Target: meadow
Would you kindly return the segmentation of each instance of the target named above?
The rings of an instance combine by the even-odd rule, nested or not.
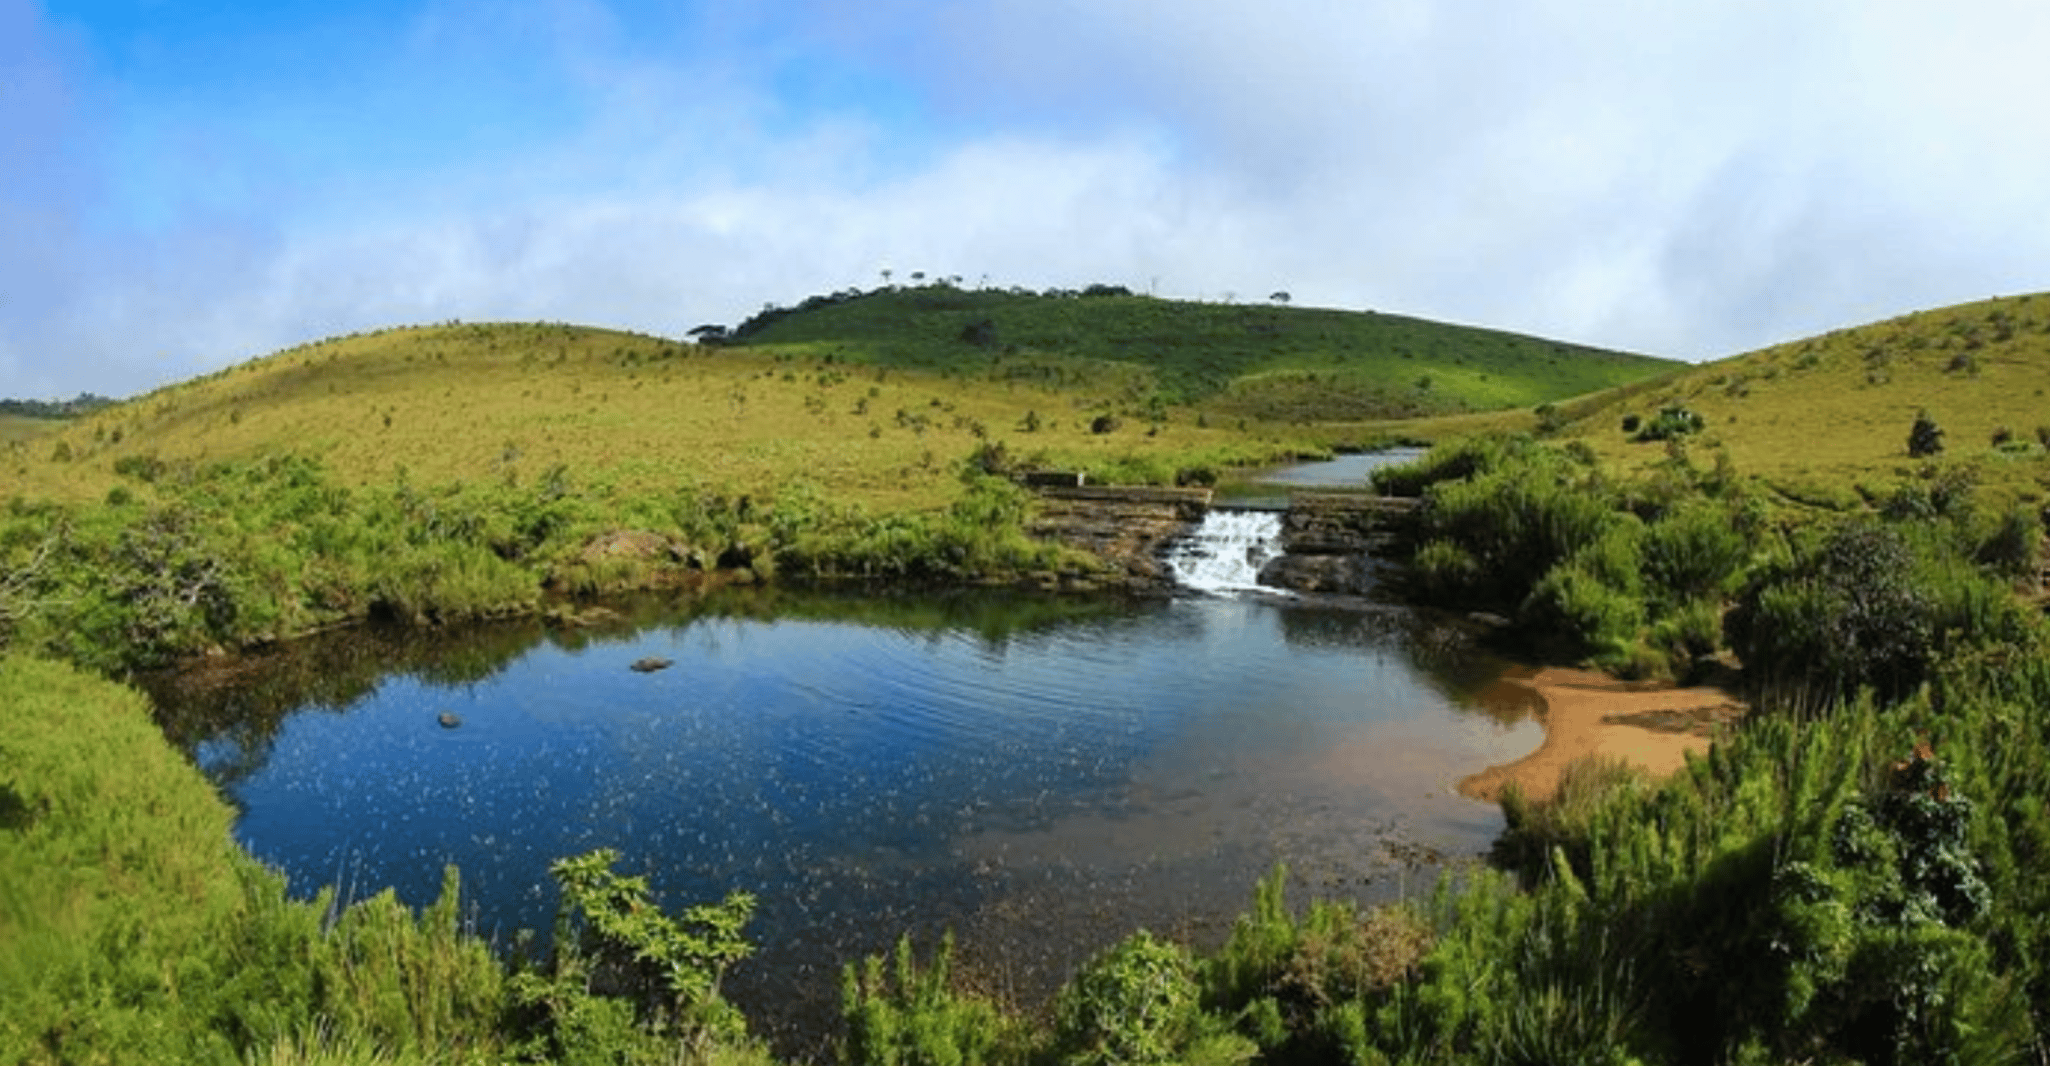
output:
[[[0,414],[0,448],[20,442],[25,442],[46,432],[60,427],[59,420],[6,414]]]
[[[1721,455],[1787,505],[1845,512],[1886,499],[1905,482],[1928,482],[1944,471],[1972,479],[1991,503],[2041,506],[2050,487],[2042,461],[2050,433],[2050,294],[1998,298],[1911,314],[1801,339],[1559,405],[1557,438],[1583,442],[1603,461],[1644,470],[1667,459],[1665,446],[1637,441],[1622,427],[1627,418],[1652,419],[1664,408],[1682,407],[1701,415],[1705,427],[1682,442],[1704,464]],[[1908,436],[1919,412],[1926,412],[1942,430],[1942,451],[1926,463],[1908,455]]]

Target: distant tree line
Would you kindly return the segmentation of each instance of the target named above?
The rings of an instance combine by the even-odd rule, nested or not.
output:
[[[870,290],[851,288],[825,294],[815,294],[790,307],[769,303],[759,312],[730,329],[718,324],[699,325],[688,332],[692,337],[704,344],[743,343],[773,325],[792,316],[876,296],[894,294],[908,290],[886,284],[882,287]],[[1124,285],[1097,283],[1080,290],[1051,288],[1039,292],[1016,286],[1000,292],[1011,297],[1039,297],[1061,299],[1128,297],[1136,294]],[[919,288],[938,290],[959,289],[961,279],[957,276],[943,278]],[[993,293],[1001,290],[984,287],[981,292]],[[913,279],[924,280],[921,272],[912,274]]]
[[[0,399],[0,415],[11,415],[36,418],[63,419],[80,417],[116,403],[114,399],[83,391],[75,398],[68,400],[34,400]]]

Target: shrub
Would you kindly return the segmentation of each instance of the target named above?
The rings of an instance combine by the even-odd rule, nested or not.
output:
[[[1026,1029],[985,999],[956,992],[949,981],[954,939],[946,936],[930,966],[921,970],[913,957],[909,937],[899,939],[894,958],[894,970],[886,973],[884,957],[870,956],[863,967],[845,966],[842,979],[842,1011],[847,1030],[842,1059],[849,1066],[978,1066],[1025,1061],[1030,1042]]]
[[[1652,595],[1668,605],[1704,598],[1719,598],[1742,569],[1750,553],[1746,538],[1735,529],[1726,510],[1708,504],[1681,505],[1647,527],[1639,545],[1644,575]]]
[[[2016,507],[2005,513],[1994,528],[1977,546],[1975,557],[1979,564],[2010,580],[2033,579],[2037,576],[2042,560],[2043,527],[2037,515],[2027,508]]]
[[[1054,1007],[1054,1047],[1065,1066],[1146,1066],[1177,1061],[1199,1030],[1199,995],[1192,962],[1184,949],[1139,931],[1088,964],[1057,996]]]
[[[1634,439],[1640,442],[1652,442],[1669,440],[1702,431],[1706,424],[1702,416],[1683,406],[1668,406],[1662,408],[1654,417],[1639,428]]]
[[[1907,444],[1908,455],[1912,458],[1920,458],[1939,454],[1942,450],[1942,440],[1943,432],[1926,410],[1919,410],[1912,425]]]
[[[1369,475],[1370,485],[1385,496],[1419,497],[1432,485],[1446,481],[1463,480],[1494,469],[1507,459],[1525,454],[1536,445],[1527,437],[1496,437],[1483,436],[1461,439],[1436,445],[1422,456],[1409,462],[1376,468]]]
[[[1610,585],[1576,562],[1553,567],[1533,588],[1518,618],[1532,632],[1606,665],[1622,665],[1630,660],[1631,648],[1645,620],[1642,598]]]
[[[1915,555],[1900,530],[1864,519],[1841,524],[1789,566],[1778,567],[1748,588],[1725,621],[1727,644],[1761,676],[1819,687],[1823,695],[1846,695],[1869,683],[1888,695],[1902,694],[1921,680],[1928,665],[1934,633],[1932,599],[1918,577]]]
[[[1616,511],[1606,495],[1570,481],[1577,473],[1565,468],[1557,452],[1542,452],[1504,463],[1489,472],[1463,481],[1443,481],[1431,486],[1418,523],[1425,545],[1436,538],[1457,546],[1473,559],[1472,580],[1462,589],[1447,589],[1458,602],[1513,611],[1525,601],[1536,581],[1561,562],[1601,539],[1616,524],[1635,521]]]

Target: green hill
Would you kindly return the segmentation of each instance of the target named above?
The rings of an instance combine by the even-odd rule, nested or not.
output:
[[[1094,470],[1103,480],[1171,480],[1180,469],[1260,462],[1362,438],[1361,422],[1384,417],[1503,408],[1514,410],[1670,369],[1674,363],[1376,314],[1185,303],[1128,296],[1066,297],[922,288],[830,298],[756,317],[721,344],[702,344],[589,327],[548,324],[459,324],[391,329],[307,344],[108,407],[0,451],[13,490],[28,498],[100,499],[138,469],[296,452],[314,457],[353,484],[527,481],[558,469],[628,494],[688,481],[753,494],[807,482],[847,501],[886,510],[943,507],[958,490],[953,466],[976,448],[1000,443],[1021,462]]]
[[[1675,362],[1510,333],[1385,314],[1266,305],[1196,303],[1152,298],[1101,285],[1079,294],[964,289],[936,285],[814,297],[795,308],[767,310],[734,330],[731,341],[752,346],[807,346],[854,362],[974,376],[988,380],[1067,384],[1116,381],[1132,393],[1239,417],[1304,422],[1379,420],[1528,407],[1630,382],[1673,369]]]
[[[1602,457],[1637,467],[1666,459],[1666,447],[1636,440],[1622,429],[1625,418],[1653,419],[1662,408],[1684,407],[1702,417],[1703,429],[1687,438],[1697,455],[1725,452],[1741,473],[1756,476],[1794,500],[1840,507],[1888,494],[1899,479],[1931,477],[1946,468],[1977,479],[1992,497],[2009,501],[2041,502],[2050,486],[2045,444],[2050,442],[2050,293],[1992,299],[1920,312],[1775,346],[1693,368],[1667,380],[1627,388],[1565,406],[1575,420],[1561,435],[1586,442]],[[1944,451],[1929,461],[1910,459],[1907,447],[1910,428],[1923,410],[1944,430]]]

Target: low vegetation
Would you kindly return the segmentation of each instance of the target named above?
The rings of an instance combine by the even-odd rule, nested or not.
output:
[[[1699,457],[1721,454],[1784,504],[1839,512],[1859,509],[1891,494],[1899,483],[1928,477],[1932,460],[1972,472],[1988,504],[2039,507],[2050,501],[2042,461],[2050,434],[2044,399],[2050,392],[2050,293],[1997,298],[1910,314],[1767,348],[1565,402],[1553,438],[1581,442],[1607,464],[1634,470],[1654,466],[1666,459],[1662,444],[1641,442],[1634,421],[1650,425],[1664,408],[1682,408],[1700,418],[1700,428],[1684,439]]]
[[[1088,564],[1021,535],[1027,500],[1002,474],[1044,462],[1159,482],[1328,443],[1339,429],[1283,430],[1302,403],[1250,404],[1263,374],[1323,374],[1366,353],[1317,311],[1216,307],[1196,338],[1274,327],[1265,361],[1225,359],[1221,339],[1160,348],[1159,302],[1125,293],[995,294],[921,285],[771,312],[701,347],[562,327],[438,327],[314,345],[96,413],[0,454],[22,478],[0,516],[0,835],[0,1062],[767,1062],[718,984],[746,948],[747,897],[666,912],[605,852],[558,862],[566,913],[547,943],[488,944],[466,929],[454,870],[438,903],[416,914],[385,895],[299,900],[230,842],[231,811],[165,741],[140,696],[92,675],[379,613],[427,621],[536,610],[541,599],[696,574],[976,579],[1085,573]],[[1039,1013],[978,996],[951,979],[949,944],[853,964],[841,976],[849,1064],[1455,1063],[1967,1063],[2050,1060],[2050,715],[2050,633],[2037,607],[2045,468],[2027,404],[2035,374],[2050,375],[2050,298],[2019,298],[1895,320],[1584,398],[1518,392],[1531,435],[1467,436],[1376,478],[1381,490],[1421,499],[1410,580],[1433,603],[1500,615],[1533,648],[1628,675],[1678,677],[1741,658],[1756,711],[1708,754],[1662,783],[1609,765],[1576,766],[1551,805],[1505,797],[1508,826],[1491,866],[1452,871],[1428,897],[1380,909],[1283,899],[1284,871],[1263,882],[1224,946],[1204,953],[1140,932],[1104,949]],[[897,341],[875,332],[890,313],[909,323]]]
[[[1137,295],[1117,286],[1094,286],[1082,291],[965,290],[949,283],[816,296],[793,308],[769,308],[726,336],[726,344],[820,347],[859,364],[915,369],[995,382],[1119,388],[1143,405],[1192,406],[1216,419],[1290,423],[1368,421],[1520,408],[1603,389],[1675,369],[1676,364],[1655,358],[1380,313],[1291,307],[1285,302],[1196,304]]]

